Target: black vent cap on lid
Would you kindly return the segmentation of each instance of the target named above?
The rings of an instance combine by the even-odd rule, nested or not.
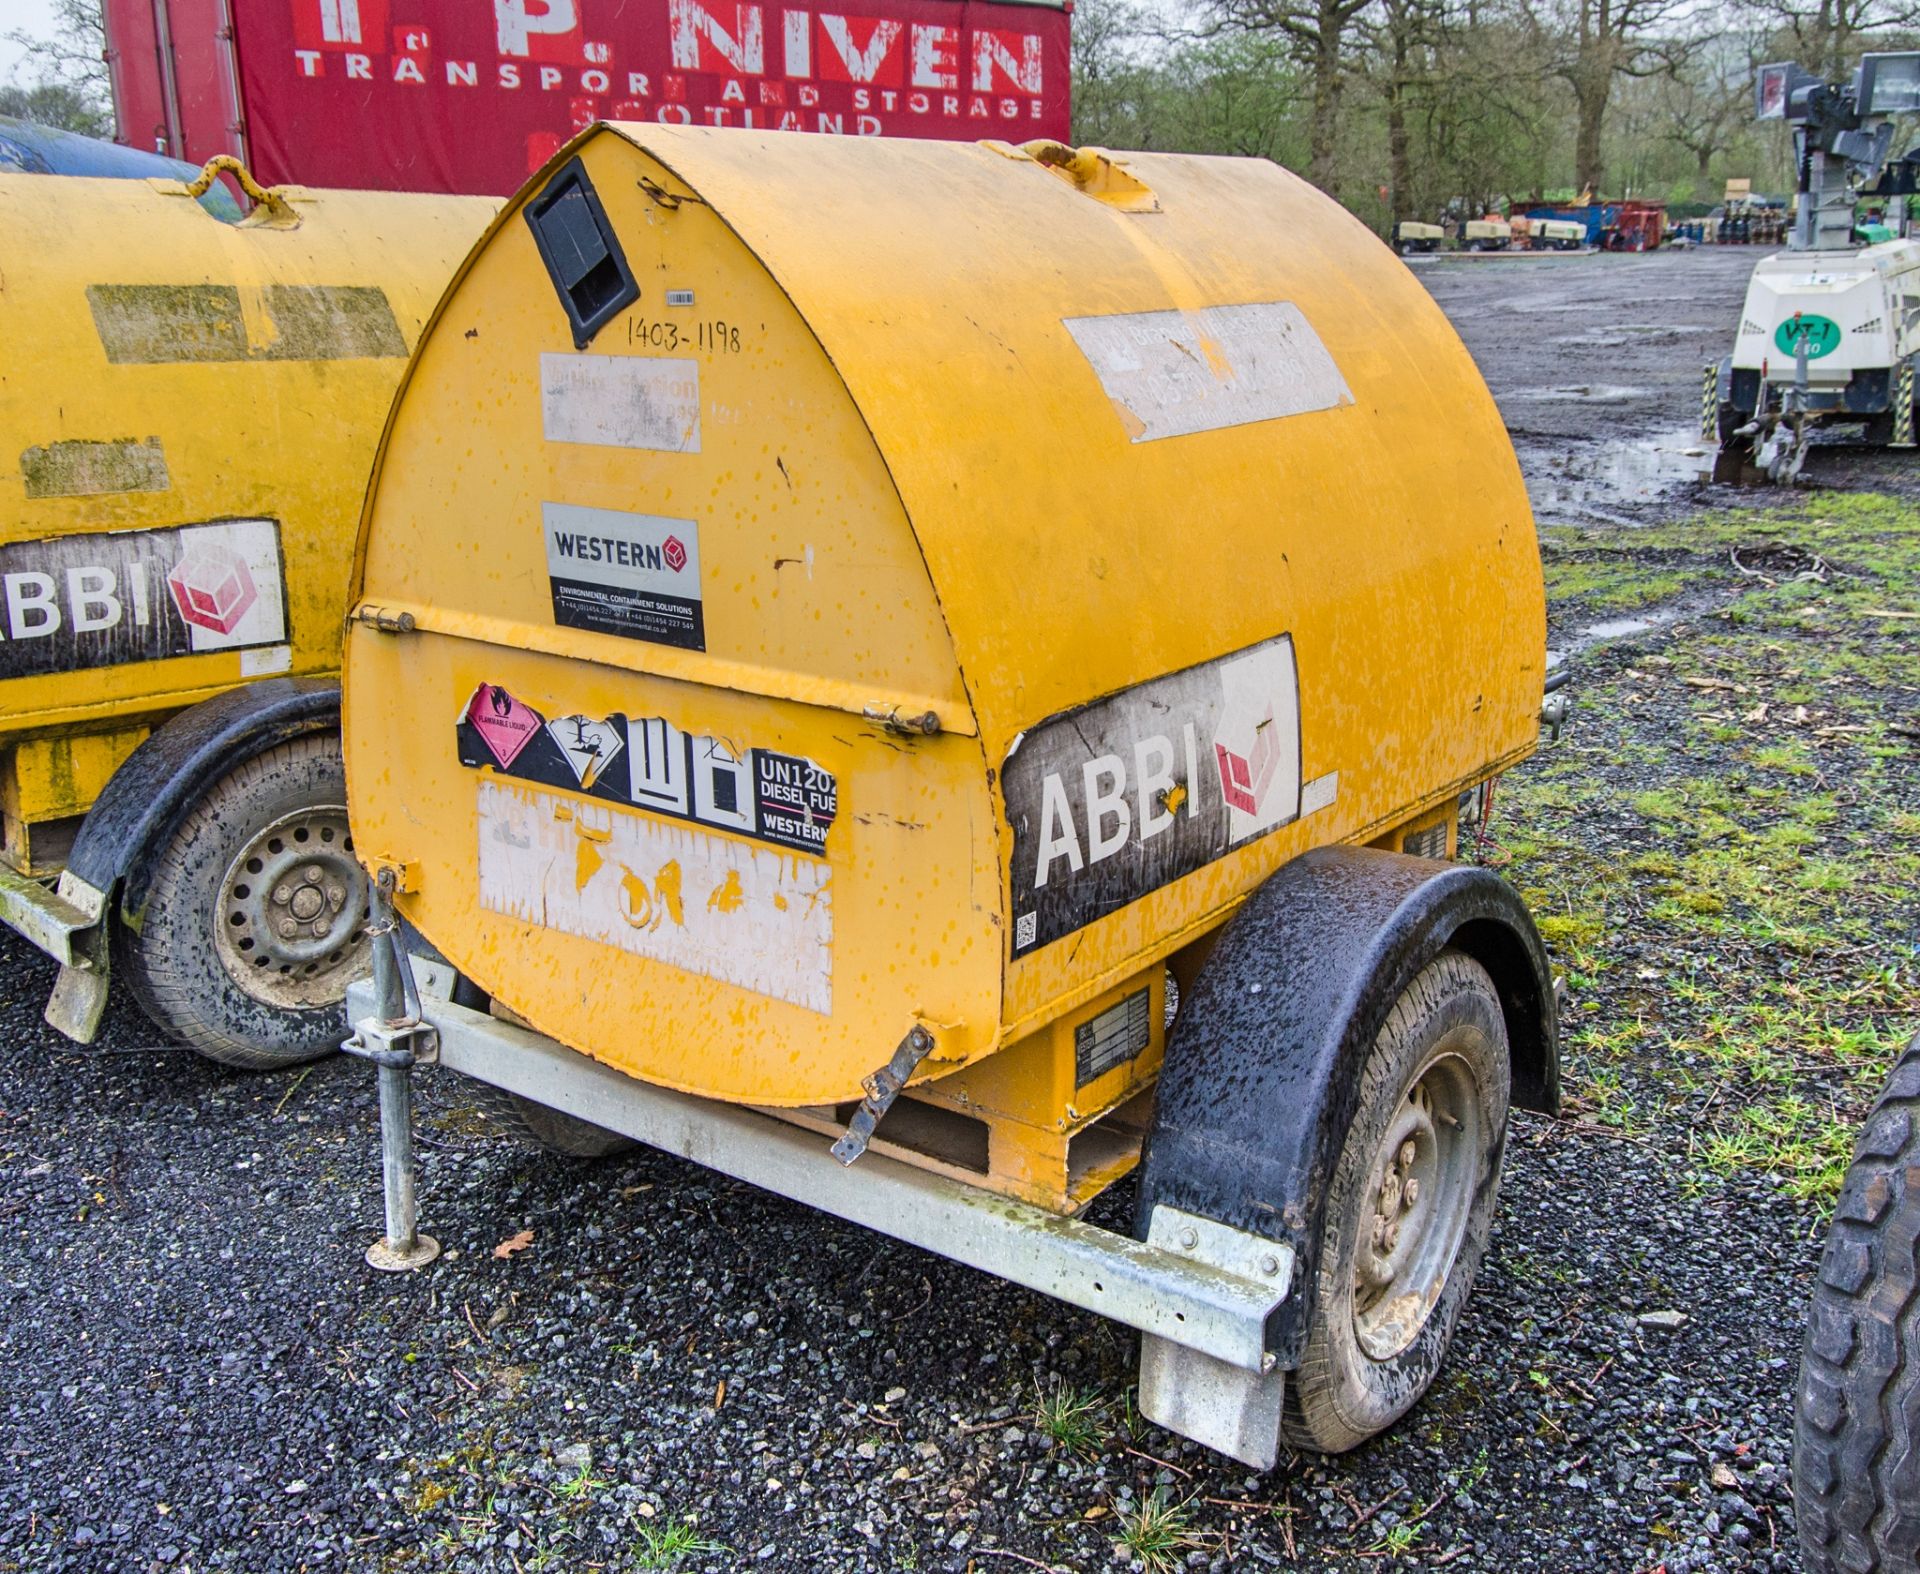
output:
[[[602,326],[640,297],[640,290],[580,159],[576,157],[560,170],[541,193],[528,204],[524,214],[571,325],[576,348],[584,348]]]

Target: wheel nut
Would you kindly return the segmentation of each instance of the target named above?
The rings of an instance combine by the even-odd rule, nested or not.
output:
[[[344,888],[336,884],[329,884],[326,888],[326,894],[329,905],[337,910],[344,905],[345,897]]]
[[[283,918],[277,925],[278,932],[282,938],[290,939],[296,934],[298,927],[291,918]]]
[[[1399,1164],[1404,1168],[1410,1168],[1414,1162],[1417,1152],[1416,1143],[1411,1139],[1407,1139],[1401,1146],[1399,1153]]]
[[[283,883],[276,887],[273,893],[273,899],[275,903],[283,906],[289,903],[293,894],[291,887]]]
[[[1419,1183],[1417,1178],[1409,1178],[1405,1185],[1403,1204],[1405,1208],[1411,1209],[1417,1201],[1419,1189]]]
[[[323,872],[319,865],[309,865],[303,871],[303,878],[307,883],[316,885],[320,883],[323,877]]]

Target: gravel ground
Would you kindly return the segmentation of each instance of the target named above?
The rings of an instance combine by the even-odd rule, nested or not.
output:
[[[1482,855],[1530,890],[1570,979],[1568,1118],[1518,1121],[1495,1239],[1448,1364],[1427,1401],[1385,1439],[1340,1460],[1299,1458],[1258,1479],[1139,1421],[1129,1406],[1133,1343],[1115,1327],[658,1155],[564,1162],[514,1148],[476,1120],[447,1075],[421,1077],[423,1223],[449,1250],[421,1276],[374,1276],[360,1256],[380,1227],[372,1072],[334,1060],[295,1077],[243,1077],[169,1051],[118,1001],[100,1053],[77,1053],[38,1023],[52,969],[10,935],[0,939],[0,1211],[11,1245],[0,1265],[0,1570],[1076,1569],[1125,1565],[1157,1515],[1167,1567],[1510,1570],[1794,1569],[1788,1431],[1804,1295],[1847,1122],[1909,1021],[1920,817],[1907,735],[1917,702],[1888,611],[1914,605],[1910,512],[1863,492],[1780,499],[1667,486],[1631,453],[1684,450],[1701,364],[1732,329],[1751,252],[1646,257],[1427,264],[1423,273],[1496,386],[1541,506],[1557,643],[1574,665],[1581,704],[1567,737],[1507,780]],[[1816,457],[1820,481],[1885,490],[1892,465],[1839,449]]]

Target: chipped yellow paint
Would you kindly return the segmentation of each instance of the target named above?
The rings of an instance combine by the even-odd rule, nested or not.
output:
[[[414,356],[382,445],[357,552],[356,597],[415,621],[405,636],[349,627],[345,651],[350,799],[358,839],[419,863],[402,908],[467,974],[543,1032],[649,1083],[786,1109],[848,1101],[914,1022],[937,1025],[922,1096],[991,1102],[1035,1198],[1068,1196],[1067,1136],[1150,1083],[1160,1044],[1087,1088],[1072,1086],[1072,1025],[1190,960],[1253,888],[1308,847],[1373,841],[1532,750],[1544,667],[1544,598],[1528,500],[1496,409],[1459,340],[1418,281],[1347,213],[1284,171],[1259,161],[617,125],[585,132],[504,212],[451,287]],[[690,735],[811,760],[838,783],[823,885],[752,900],[729,923],[784,913],[796,891],[831,919],[831,1012],[823,1013],[481,904],[475,863],[481,771],[458,763],[450,718],[483,681],[551,716],[657,718]],[[1288,633],[1300,660],[1300,781],[1325,789],[1312,811],[1014,961],[1007,876],[1013,841],[999,776],[1016,742],[1049,716]],[[1351,396],[1290,416],[1173,435],[1109,397],[1065,321],[1288,302],[1319,337]],[[556,626],[543,542],[543,503],[688,520],[698,532],[704,649]],[[563,160],[578,155],[594,184],[642,294],[579,352],[521,208]],[[661,424],[658,446],[546,438],[541,360],[586,355],[613,368],[672,359],[698,386],[699,449]],[[1211,335],[1200,356],[1231,380],[1234,342]],[[655,919],[652,882],[629,875],[631,913]],[[743,870],[769,848],[708,826],[689,833],[738,841]],[[1112,1155],[1085,1172],[1110,1177],[1131,1161]],[[1183,784],[1163,796],[1169,815],[1190,804]]]
[[[744,900],[738,870],[729,870],[723,882],[710,893],[707,902],[708,909],[730,914],[738,910]]]
[[[83,812],[105,780],[90,766],[71,782],[56,782],[34,762],[46,742],[100,736],[109,767],[166,715],[271,671],[313,678],[337,671],[353,532],[382,421],[412,345],[445,281],[498,204],[488,199],[345,192],[291,192],[295,227],[217,221],[172,182],[0,174],[0,337],[7,371],[0,384],[0,547],[52,538],[167,528],[229,518],[278,520],[290,649],[271,663],[233,649],[0,680],[0,787],[11,828]],[[177,334],[148,346],[163,359],[142,359],[138,343],[104,341],[91,290],[122,291],[121,301],[232,297],[257,355],[205,360]],[[350,303],[340,321],[351,342],[332,347],[312,340],[341,303]]]

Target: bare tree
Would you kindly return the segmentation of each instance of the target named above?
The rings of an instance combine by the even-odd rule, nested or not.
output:
[[[54,30],[50,36],[35,35],[20,29],[10,30],[5,37],[23,51],[16,75],[24,71],[32,77],[31,84],[15,88],[7,113],[95,136],[111,135],[113,124],[109,78],[106,62],[106,37],[101,0],[54,0]]]
[[[1605,177],[1603,141],[1607,111],[1617,78],[1651,76],[1668,68],[1678,41],[1673,28],[1685,9],[1686,0],[1553,0],[1554,10],[1535,11],[1540,27],[1558,43],[1555,73],[1570,86],[1574,100],[1574,185],[1600,193]]]
[[[1758,24],[1771,34],[1774,58],[1789,58],[1828,80],[1840,79],[1850,73],[1860,53],[1871,48],[1895,47],[1912,42],[1900,36],[1920,28],[1920,0],[1750,0],[1750,10]]]
[[[1345,90],[1349,48],[1356,21],[1374,0],[1216,0],[1216,15],[1227,26],[1284,40],[1288,53],[1306,73],[1309,104],[1308,130],[1308,177],[1322,189],[1337,196],[1342,94]]]
[[[1654,101],[1663,117],[1667,136],[1695,159],[1697,177],[1703,191],[1714,155],[1723,151],[1734,133],[1745,124],[1752,114],[1752,84],[1761,51],[1759,39],[1732,35],[1702,40],[1674,58],[1670,70],[1659,78]]]

